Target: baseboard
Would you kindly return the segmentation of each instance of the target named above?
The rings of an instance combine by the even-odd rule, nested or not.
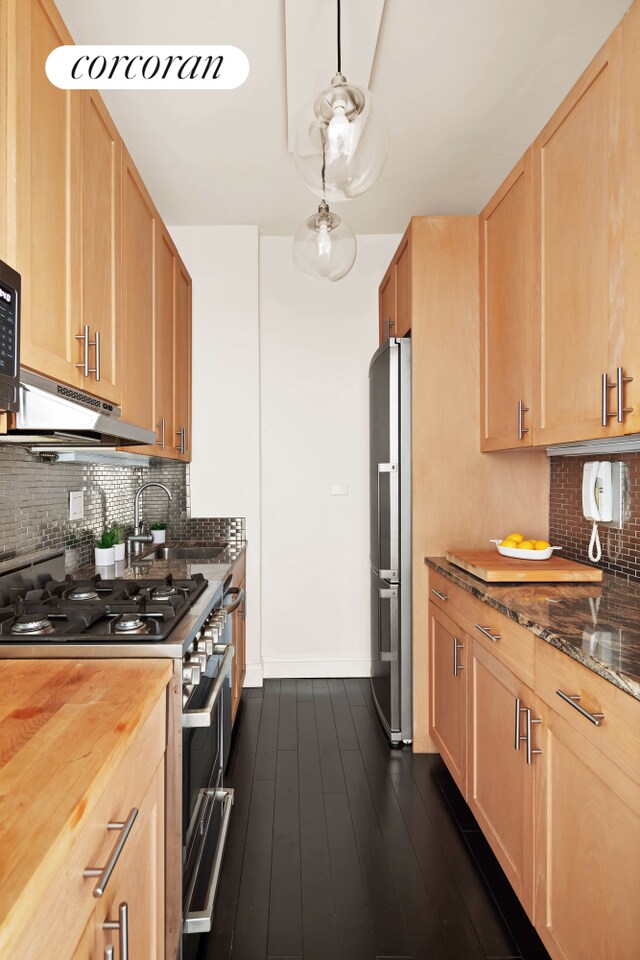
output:
[[[369,659],[354,659],[342,660],[311,658],[299,660],[275,659],[263,660],[263,675],[265,679],[315,678],[369,677],[371,670],[371,663]]]
[[[247,664],[246,669],[244,683],[244,687],[252,688],[257,687],[263,687],[263,671],[262,666],[259,662],[258,664]]]

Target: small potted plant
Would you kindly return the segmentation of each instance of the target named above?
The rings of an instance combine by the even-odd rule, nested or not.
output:
[[[110,528],[105,528],[100,537],[95,543],[95,563],[99,566],[112,566],[115,562],[115,547],[114,549],[115,536],[114,531]]]
[[[115,525],[111,528],[114,535],[114,554],[115,562],[123,561],[125,558],[125,545],[122,534],[121,528]]]
[[[151,530],[152,535],[154,543],[159,544],[165,543],[166,539],[166,522],[157,522],[152,525]]]

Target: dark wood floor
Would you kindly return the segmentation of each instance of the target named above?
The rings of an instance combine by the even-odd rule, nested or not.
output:
[[[216,908],[214,932],[202,941],[200,960],[265,960],[271,958],[317,960],[373,960],[383,958],[413,958],[417,960],[486,960],[490,958],[549,959],[440,758],[390,749],[377,719],[367,680],[268,680],[263,690],[245,690],[226,781],[237,790]]]

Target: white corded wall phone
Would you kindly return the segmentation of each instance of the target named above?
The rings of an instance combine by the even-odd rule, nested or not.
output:
[[[613,499],[612,466],[611,461],[585,462],[583,470],[582,495],[582,507],[585,518],[594,521],[589,548],[589,557],[594,563],[600,561],[602,553],[597,526],[598,522],[611,522],[613,518]]]

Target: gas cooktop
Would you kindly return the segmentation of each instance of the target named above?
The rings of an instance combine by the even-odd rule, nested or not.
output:
[[[205,589],[208,582],[200,573],[186,579],[175,579],[170,575],[163,580],[103,580],[99,574],[88,580],[76,580],[69,575],[64,581],[49,580],[40,588],[14,591],[9,605],[0,608],[0,642],[53,642],[103,642],[148,640],[156,642],[167,638],[176,625]]]

